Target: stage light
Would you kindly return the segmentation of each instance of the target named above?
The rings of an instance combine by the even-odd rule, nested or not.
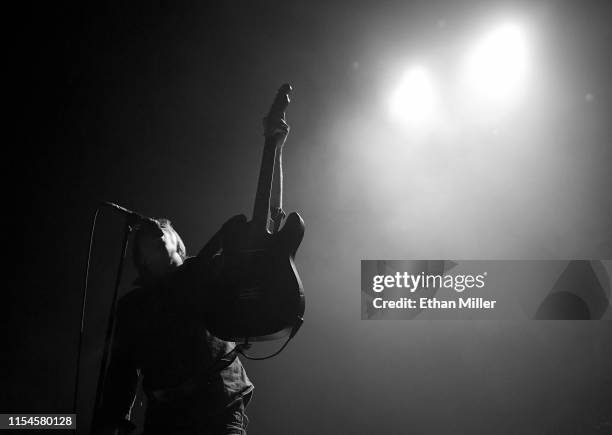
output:
[[[465,64],[465,78],[473,95],[493,100],[511,100],[519,96],[523,89],[524,81],[528,71],[529,53],[526,32],[516,23],[506,23],[494,29],[479,42],[468,55]]]
[[[393,118],[398,121],[410,124],[419,124],[431,120],[435,106],[435,95],[433,83],[427,70],[423,67],[419,66],[415,66],[408,70],[393,93],[390,99],[390,112]]]

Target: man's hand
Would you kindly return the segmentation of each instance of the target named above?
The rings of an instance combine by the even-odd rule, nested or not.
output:
[[[264,117],[263,121],[264,131],[264,135],[267,139],[270,137],[274,139],[276,147],[282,147],[288,135],[290,130],[290,126],[286,122],[283,115],[280,117],[271,115],[267,117]]]
[[[280,87],[271,106],[267,116],[263,119],[264,135],[267,139],[272,139],[276,147],[282,147],[289,132],[290,128],[285,119],[285,113],[290,101],[289,94],[292,90],[292,86],[286,83]]]

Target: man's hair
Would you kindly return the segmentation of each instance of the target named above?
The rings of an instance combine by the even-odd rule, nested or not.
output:
[[[133,243],[132,255],[134,264],[139,274],[139,278],[143,278],[150,273],[149,272],[143,262],[141,247],[141,239],[146,232],[151,230],[151,227],[147,227],[146,225],[142,225],[135,233]],[[159,229],[166,229],[173,233],[177,240],[177,252],[183,261],[187,258],[187,254],[185,245],[177,231],[174,228],[170,220],[165,218],[157,218],[153,220],[157,222]]]

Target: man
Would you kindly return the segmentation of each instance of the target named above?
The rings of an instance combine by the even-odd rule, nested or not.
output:
[[[126,433],[134,428],[129,419],[139,375],[143,376],[143,387],[148,399],[144,428],[144,435],[167,434],[182,435],[192,434],[245,435],[248,422],[245,412],[254,388],[235,352],[235,344],[214,337],[206,329],[207,288],[210,284],[213,258],[222,247],[223,235],[247,219],[242,214],[230,219],[196,257],[187,258],[185,245],[168,220],[162,219],[141,225],[134,238],[133,259],[138,272],[137,288],[119,300],[116,317],[116,326],[112,352],[94,432],[101,435]],[[270,200],[272,224],[276,229],[284,215],[282,208],[282,149],[290,128],[284,120],[284,111],[270,111],[264,122],[264,137],[273,139],[275,150],[274,175]]]
[[[143,375],[143,387],[148,399],[144,434],[244,434],[248,420],[244,411],[252,395],[253,387],[239,359],[235,358],[234,345],[212,336],[206,329],[203,309],[206,305],[206,287],[212,256],[217,247],[218,235],[195,257],[187,258],[184,244],[168,220],[160,219],[153,223],[144,224],[135,234],[133,253],[134,263],[139,273],[137,288],[120,299],[117,310],[116,327],[111,358],[105,384],[102,403],[97,421],[101,423],[97,429],[99,433],[123,433],[132,428],[129,422],[130,409],[133,404],[139,373]],[[245,220],[244,216],[238,216],[228,220]]]

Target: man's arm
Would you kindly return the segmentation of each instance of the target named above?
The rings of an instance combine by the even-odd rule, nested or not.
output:
[[[278,231],[280,224],[284,218],[285,214],[282,208],[283,181],[282,154],[283,147],[290,129],[289,125],[284,121],[284,115],[280,118],[276,119],[264,118],[264,134],[274,136],[276,148],[274,165],[272,186],[270,200],[270,218],[272,222],[269,228],[272,232]]]
[[[283,180],[282,159],[282,145],[276,149],[273,176],[273,181],[270,202],[270,206],[271,232],[277,232],[281,223],[285,216],[282,206]]]

